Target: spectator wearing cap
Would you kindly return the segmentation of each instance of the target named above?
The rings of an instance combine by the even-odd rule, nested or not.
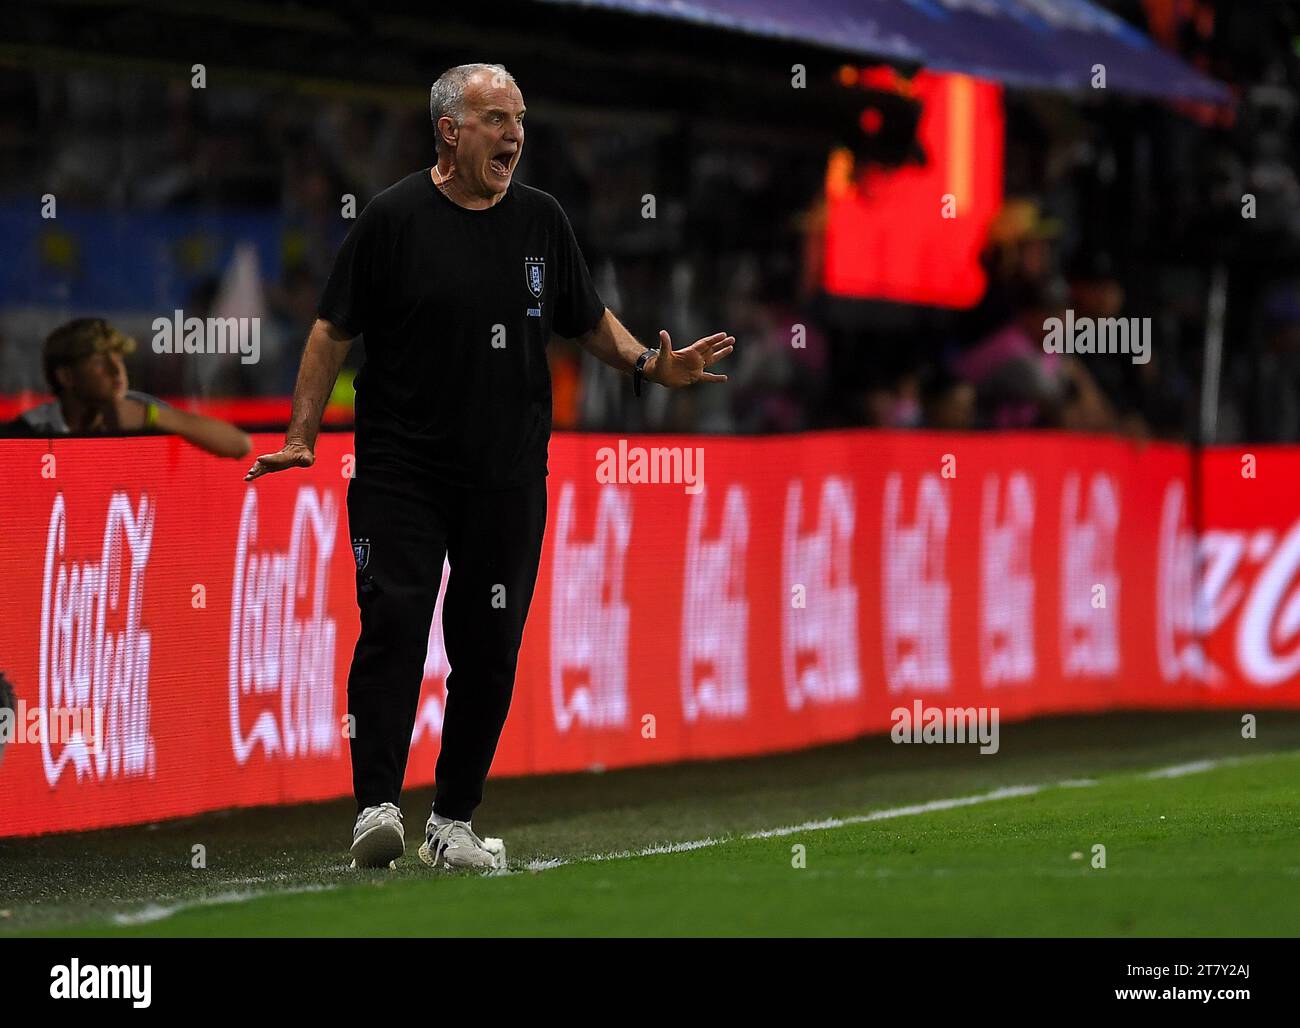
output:
[[[100,318],[80,318],[69,322],[52,331],[42,344],[43,372],[55,399],[20,414],[16,426],[26,435],[50,437],[55,435],[148,432],[174,433],[211,454],[236,459],[243,458],[251,449],[251,440],[241,429],[217,419],[178,410],[147,394],[129,389],[124,357],[135,350],[136,342]]]

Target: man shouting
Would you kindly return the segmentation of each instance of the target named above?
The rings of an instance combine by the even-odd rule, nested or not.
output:
[[[566,215],[551,195],[512,180],[524,143],[525,102],[514,79],[500,65],[470,64],[447,70],[432,87],[430,105],[438,162],[386,188],[363,210],[337,255],[301,363],[285,445],[279,452],[260,456],[245,478],[312,464],[322,410],[353,337],[364,335],[366,360],[356,381],[356,473],[347,495],[361,625],[348,681],[348,707],[356,722],[351,752],[358,815],[351,850],[355,866],[384,868],[404,854],[404,828],[398,804],[417,708],[427,644],[445,557],[450,567],[443,627],[449,674],[433,807],[419,856],[436,867],[490,869],[495,859],[471,825],[509,708],[521,637],[536,578],[546,517],[547,448],[551,425],[551,387],[545,351],[551,332],[573,340],[616,370],[671,388],[727,378],[706,370],[731,352],[735,338],[718,332],[677,351],[664,331],[655,350],[638,343],[599,299]]]

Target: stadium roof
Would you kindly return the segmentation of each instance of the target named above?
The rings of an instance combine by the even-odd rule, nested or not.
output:
[[[1226,87],[1195,70],[1116,15],[1086,0],[765,0],[543,0],[550,3],[597,8],[675,19],[761,36],[809,43],[843,52],[974,75],[1014,86],[1069,91],[1092,90],[1095,65],[1103,65],[1108,90],[1151,97],[1225,103],[1231,99]]]

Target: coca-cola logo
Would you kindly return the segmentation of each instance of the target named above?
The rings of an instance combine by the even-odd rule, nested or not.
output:
[[[575,486],[568,481],[561,487],[555,530],[552,573],[551,640],[551,693],[554,722],[559,733],[567,731],[575,722],[588,727],[609,727],[625,724],[628,714],[627,671],[630,613],[623,590],[625,560],[631,534],[631,502],[626,489],[609,486],[601,488],[590,542],[575,539]]]
[[[1195,538],[1189,525],[1184,483],[1174,479],[1168,484],[1163,495],[1157,553],[1157,596],[1156,649],[1161,674],[1166,682],[1177,681],[1185,675],[1199,681],[1218,682],[1223,674],[1207,657],[1203,643],[1203,625],[1198,617],[1197,556]]]
[[[258,550],[257,492],[250,488],[245,495],[236,543],[231,612],[229,662],[229,716],[233,753],[238,764],[244,764],[259,745],[267,758],[334,754],[343,736],[335,712],[334,684],[336,623],[326,612],[328,572],[336,537],[338,506],[332,492],[321,495],[308,485],[297,492],[286,550]]]
[[[856,511],[850,482],[837,476],[827,476],[820,486],[816,513],[803,511],[803,481],[795,478],[788,487],[785,509],[782,556],[783,578],[792,593],[784,598],[782,624],[782,662],[786,703],[790,710],[800,710],[806,701],[818,704],[839,702],[857,698],[860,688],[858,625],[858,591],[851,568]]]
[[[78,779],[91,772],[97,780],[154,775],[155,752],[150,723],[149,675],[152,634],[142,626],[144,578],[154,532],[156,504],[143,495],[133,511],[127,494],[117,491],[110,498],[99,555],[87,560],[64,559],[69,550],[66,508],[62,492],[56,495],[51,511],[45,555],[40,622],[39,703],[43,716],[69,708],[102,712],[102,739],[93,739],[75,728],[57,749],[51,733],[41,732],[42,761],[48,785],[54,786],[70,763]]]
[[[913,519],[905,520],[903,474],[895,472],[887,476],[883,497],[882,552],[883,578],[882,607],[885,673],[891,692],[909,689],[920,691],[946,690],[952,681],[950,643],[951,588],[947,578],[946,557],[951,511],[946,489],[937,474],[923,474],[917,482]]]
[[[748,704],[748,603],[745,574],[749,531],[749,512],[745,489],[738,485],[727,487],[716,538],[704,537],[709,494],[707,489],[691,499],[686,539],[681,650],[682,708],[686,722],[695,722],[700,716],[737,719],[746,715]]]
[[[980,649],[982,680],[987,687],[1007,683],[1032,683],[1036,672],[1034,623],[1035,615],[1035,583],[1032,561],[1035,508],[1034,486],[1030,476],[1020,471],[1008,475],[999,505],[1000,475],[988,474],[984,481],[981,521],[981,588]]]
[[[1296,520],[1259,571],[1239,620],[1235,649],[1236,659],[1245,676],[1254,683],[1267,687],[1276,686],[1295,676],[1300,669],[1300,591],[1297,587],[1297,572],[1300,568],[1300,520]]]
[[[1120,493],[1112,475],[1101,472],[1092,473],[1085,484],[1079,472],[1067,474],[1062,487],[1061,516],[1061,589],[1060,593],[1062,673],[1067,676],[1113,676],[1120,670],[1119,621],[1121,585],[1117,562],[1117,539],[1120,516]]]
[[[1266,688],[1278,686],[1300,674],[1300,520],[1294,521],[1280,540],[1275,528],[1208,529],[1197,540],[1189,523],[1185,485],[1177,479],[1165,486],[1158,551],[1158,590],[1157,649],[1163,678],[1172,682],[1184,675],[1213,685],[1222,682],[1225,673],[1207,656],[1204,641],[1228,625],[1235,613],[1235,624],[1231,625],[1231,652],[1241,675],[1252,684]]]

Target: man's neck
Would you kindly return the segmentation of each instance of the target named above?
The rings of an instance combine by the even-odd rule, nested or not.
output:
[[[431,178],[434,183],[452,202],[467,209],[478,210],[490,208],[504,198],[505,191],[485,196],[469,192],[463,188],[463,184],[456,174],[453,164],[441,160],[431,170]]]

